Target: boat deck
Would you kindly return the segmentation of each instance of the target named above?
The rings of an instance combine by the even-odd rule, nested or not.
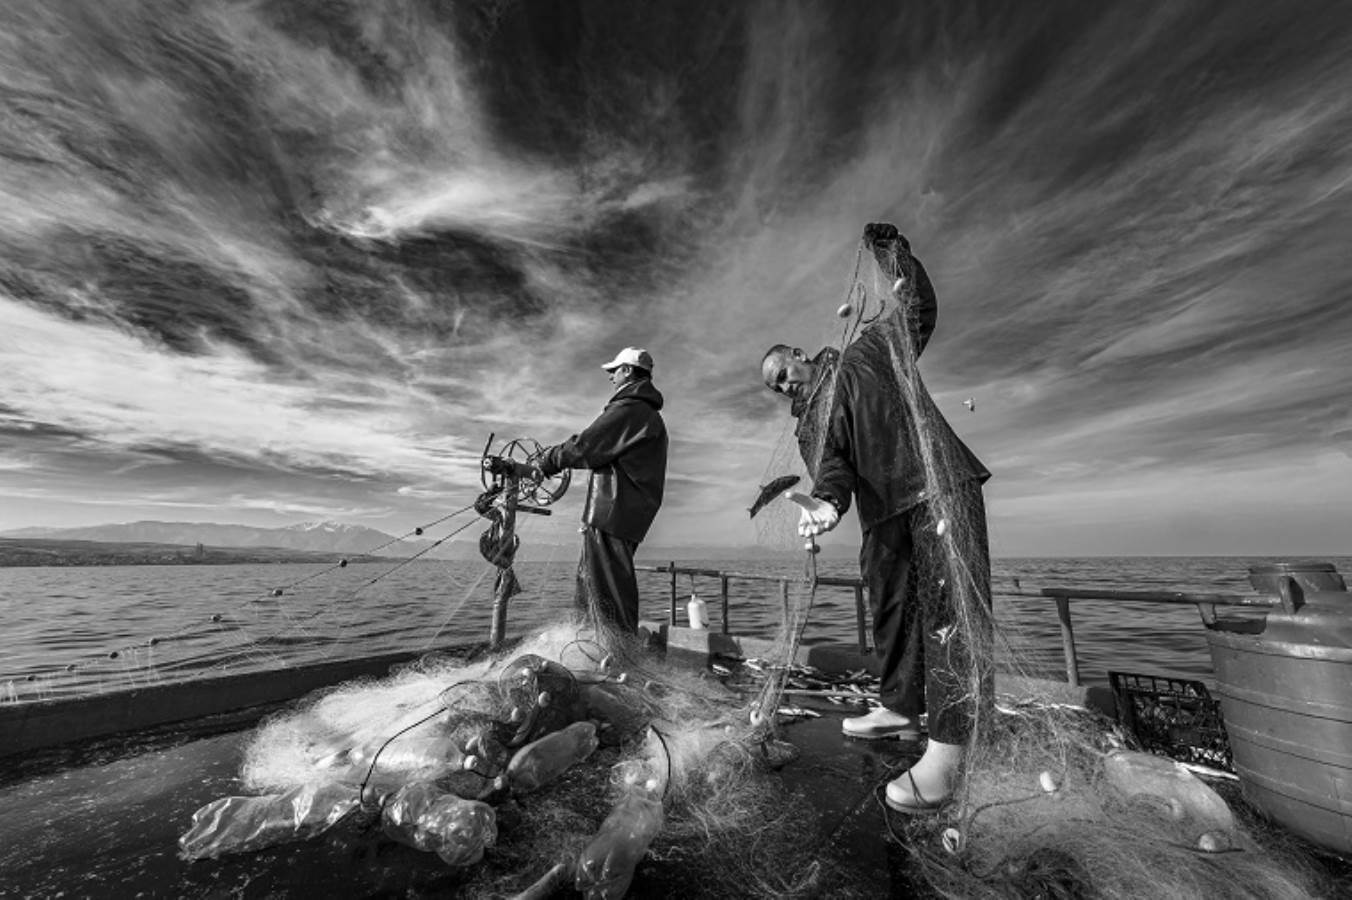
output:
[[[7,755],[0,771],[0,894],[25,897],[375,897],[512,896],[549,868],[551,839],[547,792],[499,807],[499,841],[480,865],[454,871],[433,854],[418,851],[385,837],[376,824],[349,819],[318,838],[213,860],[183,861],[176,843],[198,808],[220,797],[245,793],[238,778],[256,718],[290,703],[270,695],[254,705],[207,716]],[[770,776],[796,801],[790,808],[803,820],[757,835],[754,814],[730,849],[658,842],[639,866],[628,897],[680,898],[776,895],[775,884],[749,884],[774,864],[763,861],[749,873],[737,866],[748,858],[788,860],[801,896],[863,897],[928,895],[917,877],[910,849],[892,832],[904,828],[907,820],[885,810],[878,797],[883,784],[919,756],[918,743],[850,741],[840,734],[840,720],[861,708],[799,693],[784,699],[819,715],[785,721],[780,734],[797,748],[799,756]],[[570,833],[591,834],[609,809],[608,768],[617,751],[602,748],[592,762],[567,775],[554,803],[576,811]],[[712,660],[762,656],[764,646],[724,635],[667,628],[662,629],[667,660],[703,668]],[[1101,690],[1037,682],[1037,695],[1111,714]],[[827,671],[851,672],[866,662],[845,648],[824,645],[803,649],[803,660]],[[210,698],[239,698],[236,681],[199,685],[190,707]],[[1320,857],[1335,883],[1352,878],[1352,862]],[[1000,689],[1021,694],[1018,679],[1001,678]],[[813,880],[802,881],[807,863],[817,863]],[[149,693],[143,706],[165,712]],[[309,685],[287,677],[295,694]],[[1236,787],[1226,800],[1239,802]],[[558,896],[578,896],[565,887]]]

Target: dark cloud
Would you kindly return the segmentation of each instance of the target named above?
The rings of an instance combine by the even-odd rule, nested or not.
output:
[[[204,338],[235,345],[264,361],[274,360],[274,350],[262,334],[250,294],[232,281],[232,273],[217,271],[198,262],[179,257],[172,248],[160,248],[119,235],[64,232],[53,235],[41,258],[13,276],[17,294],[76,321],[102,320],[124,325],[180,353],[199,353]]]

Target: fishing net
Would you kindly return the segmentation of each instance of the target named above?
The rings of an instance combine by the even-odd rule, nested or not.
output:
[[[948,702],[960,706],[970,726],[952,802],[936,814],[916,817],[883,811],[894,837],[905,846],[929,889],[945,897],[1322,897],[1330,887],[1304,851],[1275,836],[1249,813],[1234,790],[1230,805],[1191,772],[1166,759],[1134,752],[1110,721],[1059,696],[1029,668],[1029,640],[1015,621],[995,622],[984,508],[972,458],[937,408],[920,375],[916,361],[923,347],[925,274],[902,240],[880,255],[877,266],[857,264],[842,315],[849,317],[836,352],[824,351],[815,358],[831,364],[857,338],[886,353],[886,364],[877,371],[875,403],[894,403],[905,430],[896,442],[859,451],[896,454],[883,465],[922,473],[922,488],[910,513],[912,602],[944,611],[937,619],[953,630],[938,659],[928,659],[924,678],[948,681]],[[797,402],[764,472],[767,485],[782,475],[800,475],[796,490],[809,491],[817,468],[838,383],[832,372],[820,372],[809,402]],[[761,545],[781,549],[795,544],[796,505],[771,501],[758,517],[757,532]],[[886,781],[902,776],[902,768],[887,773],[878,784],[880,803]]]
[[[828,885],[841,896],[853,896],[846,875],[802,852],[796,838],[806,814],[800,800],[780,789],[773,775],[795,752],[775,737],[772,720],[754,715],[759,700],[687,669],[670,667],[636,642],[614,653],[622,638],[612,633],[602,639],[582,621],[549,627],[503,653],[474,660],[428,657],[383,680],[346,684],[264,723],[251,739],[241,773],[246,795],[222,798],[200,809],[180,841],[181,856],[194,861],[317,837],[332,828],[371,832],[438,856],[460,872],[457,895],[502,897],[568,883],[588,897],[624,897],[639,862],[647,856],[690,869],[685,879],[718,896],[794,896],[805,884]]]

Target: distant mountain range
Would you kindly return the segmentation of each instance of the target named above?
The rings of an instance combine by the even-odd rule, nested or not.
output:
[[[231,524],[143,521],[72,528],[25,528],[0,533],[0,537],[175,545],[246,548],[276,548],[310,552],[377,555],[405,558],[429,549],[433,542],[424,538],[401,540],[376,529],[327,521],[302,523],[278,528],[265,528]],[[783,555],[757,547],[687,546],[665,547],[642,545],[638,554],[640,563],[651,564],[669,560],[710,562]],[[478,559],[478,530],[471,529],[452,542],[429,551],[428,557],[440,559]],[[576,551],[577,545],[523,544],[519,558],[523,561],[565,558]]]
[[[16,538],[38,538],[123,543],[133,542],[184,545],[204,544],[209,546],[247,548],[282,548],[300,551],[407,556],[430,545],[431,541],[397,541],[395,537],[374,529],[331,522],[302,523],[278,528],[263,528],[230,524],[141,521],[137,522],[70,528],[29,528],[6,532],[0,536]]]

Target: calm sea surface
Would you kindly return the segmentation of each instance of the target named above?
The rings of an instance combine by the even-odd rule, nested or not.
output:
[[[320,565],[155,566],[0,569],[0,703],[120,689],[135,685],[394,651],[430,649],[487,638],[491,617],[493,570],[478,562],[416,561],[402,566],[390,562],[336,568]],[[997,559],[995,567],[997,613],[1023,664],[1039,673],[1064,678],[1059,629],[1052,601],[1009,596],[1016,576],[1025,591],[1053,585],[1113,589],[1249,592],[1247,566],[1280,561],[1274,558],[1209,557]],[[1071,602],[1082,679],[1102,683],[1110,670],[1211,680],[1211,664],[1196,608],[1096,601]],[[517,570],[525,591],[511,602],[508,633],[520,633],[568,614],[575,564],[570,560],[551,563],[520,563]],[[773,583],[732,580],[729,629],[741,635],[772,636],[779,622],[779,586]],[[821,588],[804,639],[808,644],[856,640],[854,597],[849,589]],[[685,561],[678,564],[795,578],[802,570],[793,560]],[[670,579],[666,574],[640,573],[644,619],[663,621],[670,607]],[[692,588],[708,601],[714,629],[720,627],[719,580],[678,578],[681,615]],[[822,575],[857,576],[854,562],[821,561]],[[1352,572],[1352,558],[1327,558],[1344,573]]]

